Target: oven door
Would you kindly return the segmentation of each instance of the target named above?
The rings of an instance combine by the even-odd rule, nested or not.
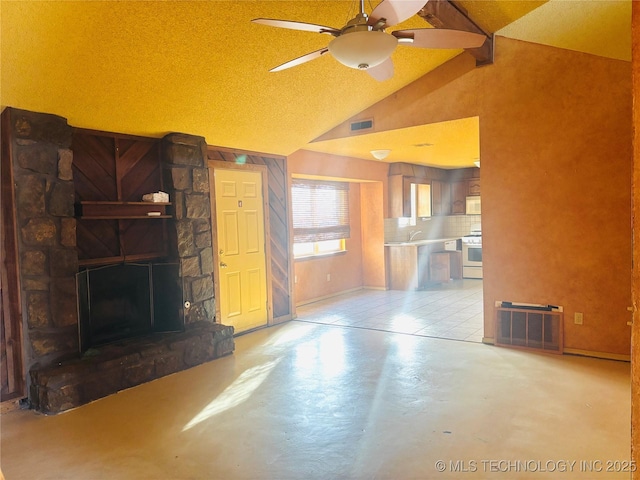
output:
[[[462,250],[463,256],[463,278],[482,278],[482,248],[481,244],[471,244],[465,243]]]

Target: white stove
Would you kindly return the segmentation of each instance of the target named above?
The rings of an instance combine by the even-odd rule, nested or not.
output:
[[[482,266],[482,238],[480,225],[474,225],[471,230],[469,235],[462,237],[463,274],[463,278],[483,279]]]

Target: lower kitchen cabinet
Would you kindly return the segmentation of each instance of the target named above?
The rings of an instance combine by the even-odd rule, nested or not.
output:
[[[452,278],[462,278],[461,267],[461,251],[444,251],[444,242],[435,242],[424,245],[409,245],[387,246],[387,269],[389,277],[389,289],[394,290],[417,290],[426,288],[431,283],[442,283],[447,282]]]
[[[431,282],[444,283],[449,282],[451,277],[450,270],[450,261],[448,252],[433,252],[430,256],[429,275]]]
[[[386,247],[388,253],[387,257],[389,278],[389,288],[392,290],[417,290],[419,285],[418,276],[418,272],[422,269],[418,267],[418,247],[413,245],[411,246],[392,246]]]

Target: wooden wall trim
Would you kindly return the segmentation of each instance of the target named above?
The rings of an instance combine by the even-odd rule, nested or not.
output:
[[[3,400],[14,398],[25,395],[25,382],[26,374],[24,369],[21,294],[18,264],[18,251],[16,233],[15,191],[13,177],[11,139],[11,110],[7,108],[2,113],[1,119],[0,188],[0,288],[2,298],[3,346],[6,353],[6,363],[8,378],[7,392],[3,392]]]

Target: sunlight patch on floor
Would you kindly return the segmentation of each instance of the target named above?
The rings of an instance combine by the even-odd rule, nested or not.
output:
[[[204,421],[239,405],[248,400],[255,391],[266,379],[279,362],[280,358],[270,362],[256,366],[245,371],[228,387],[202,410],[189,422],[185,425],[182,431],[186,431]]]

